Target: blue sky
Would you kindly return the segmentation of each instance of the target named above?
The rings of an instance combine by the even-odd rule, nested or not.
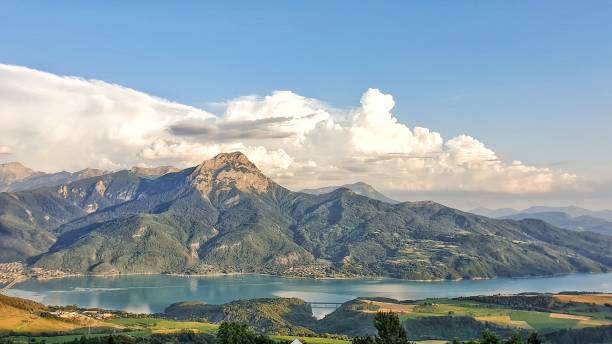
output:
[[[291,90],[302,95],[322,100],[336,107],[354,106],[367,87],[376,87],[394,96],[396,103],[395,114],[409,126],[424,126],[440,132],[445,138],[466,132],[484,142],[505,160],[519,159],[527,163],[558,168],[605,180],[612,171],[612,1],[396,1],[374,2],[324,1],[228,1],[220,2],[184,1],[180,3],[155,1],[3,1],[0,10],[0,63],[21,65],[62,75],[73,75],[115,83],[179,102],[202,107],[208,103],[250,94],[266,95],[275,90]]]

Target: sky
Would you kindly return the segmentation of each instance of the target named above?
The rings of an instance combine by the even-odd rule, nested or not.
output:
[[[0,133],[0,162],[18,160],[36,169],[51,171],[97,167],[109,169],[170,163],[181,166],[191,165],[223,150],[241,149],[280,184],[296,189],[363,180],[401,200],[432,199],[465,209],[475,206],[581,205],[593,208],[612,208],[612,153],[612,1],[435,1],[350,2],[346,1],[181,2],[109,1],[3,1],[0,12]]]

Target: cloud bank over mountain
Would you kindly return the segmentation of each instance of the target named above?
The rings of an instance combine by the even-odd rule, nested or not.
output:
[[[0,65],[0,110],[3,124],[0,128],[0,157],[4,160],[18,160],[35,169],[51,171],[81,169],[85,167],[116,169],[137,165],[152,166],[172,164],[180,167],[194,165],[221,152],[241,150],[265,172],[280,183],[292,189],[309,188],[363,181],[383,190],[399,192],[476,192],[518,194],[542,194],[576,188],[579,179],[576,175],[548,168],[528,165],[517,160],[505,161],[483,143],[468,134],[447,138],[428,128],[415,127],[399,122],[392,112],[395,104],[392,96],[372,87],[364,92],[359,105],[347,110],[337,109],[319,100],[305,97],[290,91],[276,91],[266,96],[244,96],[221,103],[224,111],[217,115],[195,107],[176,103],[121,86],[101,81],[62,76],[18,66]]]

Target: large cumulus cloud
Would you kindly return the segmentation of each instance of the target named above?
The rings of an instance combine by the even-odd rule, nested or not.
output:
[[[398,121],[392,112],[395,104],[392,96],[377,89],[367,89],[356,108],[345,110],[337,109],[323,102],[287,91],[277,91],[265,97],[245,96],[225,102],[221,114],[215,115],[204,110],[155,97],[127,88],[100,81],[60,76],[17,66],[0,65],[0,153],[38,169],[51,171],[89,167],[116,169],[137,165],[175,164],[181,167],[193,165],[222,151],[242,150],[263,170],[282,184],[294,189],[358,181],[368,182],[384,190],[424,192],[429,191],[453,191],[519,193],[544,193],[572,186],[576,181],[576,175],[514,161],[506,162],[483,143],[466,134],[445,140],[439,133],[426,128],[411,127]]]

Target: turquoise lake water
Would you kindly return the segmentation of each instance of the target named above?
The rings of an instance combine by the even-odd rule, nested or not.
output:
[[[18,284],[8,291],[9,295],[24,297],[38,301],[48,305],[65,305],[74,304],[84,307],[96,307],[142,313],[154,313],[163,311],[171,303],[188,300],[200,300],[214,305],[240,299],[248,299],[266,297],[297,297],[309,302],[329,302],[340,303],[359,297],[383,296],[401,300],[503,293],[577,291],[591,291],[612,292],[612,273],[605,274],[578,274],[550,277],[511,279],[503,278],[487,280],[448,281],[438,282],[419,282],[390,279],[323,280],[285,278],[259,275],[209,276],[188,277],[164,275],[139,275],[104,277],[74,277],[43,281],[31,280]],[[332,311],[334,308],[317,308],[312,311],[319,317]]]

